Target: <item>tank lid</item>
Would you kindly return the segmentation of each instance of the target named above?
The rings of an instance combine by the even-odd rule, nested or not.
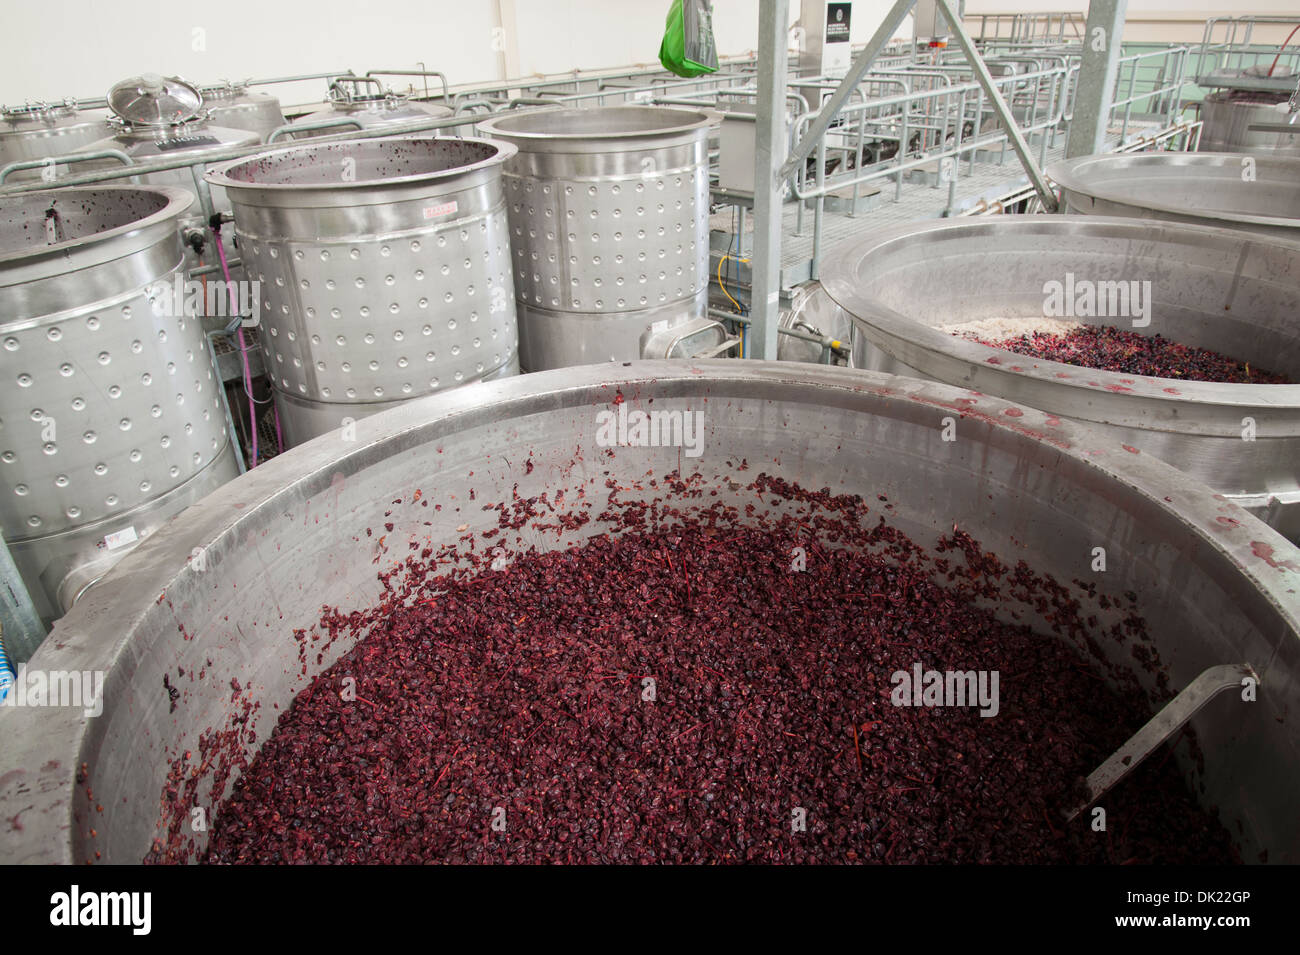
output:
[[[202,96],[194,86],[177,77],[166,77],[150,73],[126,79],[114,85],[107,95],[108,106],[116,116],[129,124],[143,126],[166,126],[184,122],[196,117],[202,104]]]

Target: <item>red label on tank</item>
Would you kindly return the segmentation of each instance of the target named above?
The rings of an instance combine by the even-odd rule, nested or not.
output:
[[[425,207],[423,212],[425,219],[430,219],[444,216],[458,211],[458,204],[456,199],[448,202],[433,206]]]

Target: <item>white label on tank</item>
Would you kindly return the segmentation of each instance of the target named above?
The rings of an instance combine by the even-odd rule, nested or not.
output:
[[[423,211],[424,218],[429,219],[436,218],[455,213],[458,211],[458,203],[455,199],[447,202],[433,206],[425,207]]]
[[[129,527],[108,535],[104,539],[105,545],[110,551],[127,545],[133,543],[138,540],[138,536],[134,527]]]

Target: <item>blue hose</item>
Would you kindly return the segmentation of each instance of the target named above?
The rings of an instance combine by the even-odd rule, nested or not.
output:
[[[0,628],[0,703],[6,699],[13,686],[15,678],[8,656],[7,651],[4,645],[2,628]]]

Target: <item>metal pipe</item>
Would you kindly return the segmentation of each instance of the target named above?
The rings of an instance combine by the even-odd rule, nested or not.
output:
[[[239,85],[248,86],[259,86],[308,81],[316,79],[331,78],[343,75],[353,75],[351,70],[343,70],[264,79],[249,79],[242,81]],[[108,108],[107,98],[103,96],[86,97],[72,97],[70,102],[80,109],[91,110]],[[213,83],[194,84],[201,89],[219,84]]]
[[[893,177],[901,172],[931,164],[937,159],[956,156],[961,153],[983,148],[1001,142],[1006,142],[1005,137],[999,136],[971,140],[958,150],[954,149],[925,153],[912,160],[903,161],[901,149],[895,160],[889,160],[888,164],[849,180],[841,180],[831,183],[832,188],[846,187],[855,183],[863,183],[876,179]],[[817,190],[803,190],[796,184],[793,194],[798,199],[816,199]]]
[[[100,159],[116,159],[126,166],[134,165],[132,158],[122,151],[115,149],[102,149],[90,152],[73,154],[60,157],[52,157],[14,162],[0,168],[0,185],[11,174],[27,169],[48,168],[63,164],[71,164]],[[45,188],[65,184],[61,182],[47,182],[42,180]]]
[[[272,85],[307,81],[319,79],[330,79],[341,76],[354,76],[353,70],[332,71],[317,73],[303,74],[265,79],[250,79],[243,85],[252,86]]]
[[[511,102],[530,102],[534,105],[572,104],[593,99],[603,102],[605,98],[615,95],[625,98],[641,93],[653,94],[659,91],[712,84],[711,88],[715,91],[728,89],[717,85],[726,82],[749,82],[750,77],[723,77],[716,74],[672,82],[652,84],[636,89],[630,88],[613,91],[606,89],[585,93],[577,93],[549,98],[533,97],[519,97]]]
[[[192,160],[174,159],[135,164],[124,170],[101,170],[79,176],[58,179],[58,187],[93,184],[98,182],[138,175],[143,176],[194,165]],[[439,119],[423,120],[384,128],[382,135],[386,137],[444,128],[471,125],[476,121],[472,115]],[[228,160],[238,159],[264,151],[267,144],[259,143],[247,146],[233,147],[205,154],[199,162],[205,166]],[[353,132],[317,137],[314,141],[319,143],[340,142],[376,138],[375,129],[360,129]],[[0,188],[0,196],[49,188],[49,183],[18,183]],[[290,124],[275,132],[289,132],[309,129],[311,125],[297,126]]]
[[[1135,60],[1130,63],[1130,79],[1128,91],[1128,96],[1125,102],[1125,108],[1124,119],[1120,135],[1119,142],[1122,144],[1126,138],[1128,129],[1130,122],[1133,102],[1134,98],[1133,92],[1136,82],[1138,68],[1137,61]]]
[[[199,202],[203,217],[205,222],[212,219],[214,212],[214,207],[210,190],[207,183],[204,179],[204,166],[200,164],[190,165],[190,172],[195,192]]]
[[[333,128],[352,127],[359,129],[366,128],[357,120],[352,118],[338,118],[314,121],[309,123],[293,124],[286,124],[272,131],[266,138],[266,145],[270,145],[283,136],[291,135],[298,132],[308,132],[323,129]]]
[[[577,70],[561,74],[534,75],[458,85],[452,97],[498,94],[504,98],[509,91],[515,89],[537,90],[560,86],[572,85],[578,82],[592,82],[602,79],[645,77],[666,77],[670,75],[661,66],[646,66],[638,69],[582,72]],[[747,69],[753,58],[749,56],[719,58],[725,68],[698,80],[726,81],[752,79],[752,73],[741,73],[737,69]]]
[[[819,120],[792,149],[788,158],[778,172],[779,181],[784,182],[807,157],[828,128],[848,99],[915,4],[916,0],[897,0],[864,48],[832,96],[819,112]]]
[[[848,347],[844,343],[824,334],[805,331],[791,327],[779,326],[778,334],[820,345],[824,348],[833,351],[844,353],[848,353]],[[715,319],[731,322],[748,327],[752,326],[752,320],[737,313],[727,311],[710,306],[707,311],[708,316]]]
[[[459,102],[454,108],[455,115],[463,115],[475,109],[483,108],[489,113],[496,112],[494,104],[485,99],[470,99]]]
[[[719,114],[722,118],[735,117],[751,118],[753,114],[725,110],[718,105],[719,97],[715,95],[710,103],[703,100],[709,93],[724,94],[728,97],[757,97],[757,90],[729,88],[720,90],[705,91],[695,94],[689,94],[678,97],[654,97],[651,102],[657,105],[683,105],[697,108],[706,107]],[[786,100],[793,108],[796,117],[809,111],[808,104],[802,96],[794,93],[787,93]]]
[[[846,106],[840,111],[842,116],[860,112],[864,110],[894,105],[915,105],[916,101],[924,100],[928,101],[945,96],[952,92],[973,91],[982,87],[977,80],[972,80],[939,89],[918,91],[877,98],[860,103]],[[1015,76],[1010,76],[992,80],[995,85],[1018,83],[1058,75],[1063,71],[1059,68],[1053,68]],[[807,118],[817,118],[822,114],[819,110],[807,114]]]
[[[1056,198],[1041,171],[1030,154],[1028,145],[978,51],[963,26],[950,0],[935,0],[953,28],[954,35],[990,100],[995,112],[1004,126],[1012,146],[1026,173],[1035,187],[1046,211],[1055,212],[1057,207]],[[899,0],[900,4],[908,0]]]
[[[438,78],[441,82],[443,93],[443,99],[450,104],[451,100],[451,94],[446,75],[440,71],[416,70],[372,70],[365,74],[366,78],[372,78],[378,76],[414,76]],[[427,84],[426,86],[426,97],[427,95]]]
[[[810,267],[810,278],[815,281],[818,277],[821,259],[825,206],[826,182],[825,178],[826,156],[826,139],[824,135],[818,142],[816,167],[817,189],[814,211],[814,230],[811,262]]]

